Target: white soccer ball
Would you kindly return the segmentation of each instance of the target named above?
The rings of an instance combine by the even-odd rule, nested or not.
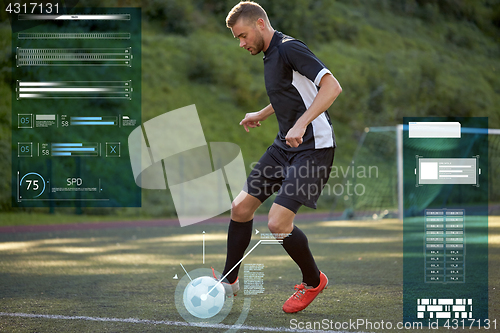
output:
[[[206,276],[202,276],[191,281],[186,287],[184,291],[183,298],[184,305],[190,314],[198,318],[210,318],[218,314],[224,305],[225,297],[225,290],[221,283],[218,283],[214,278]]]

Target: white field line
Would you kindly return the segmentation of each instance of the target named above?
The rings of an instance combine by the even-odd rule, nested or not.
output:
[[[204,328],[223,329],[229,329],[236,328],[239,330],[258,331],[269,332],[310,332],[323,333],[327,332],[334,333],[352,333],[354,332],[340,331],[313,330],[297,329],[293,329],[282,327],[277,328],[267,327],[261,327],[242,325],[236,325],[234,328],[233,325],[221,324],[197,323],[191,323],[176,321],[161,320],[163,321],[132,318],[117,318],[101,317],[79,316],[51,315],[44,314],[12,313],[0,312],[0,316],[28,318],[56,319],[63,320],[80,320],[100,322],[115,322],[139,324],[166,325],[171,326],[196,327]]]

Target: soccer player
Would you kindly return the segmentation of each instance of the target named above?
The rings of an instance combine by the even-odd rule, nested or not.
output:
[[[336,146],[334,133],[327,110],[342,90],[338,82],[322,62],[302,42],[273,29],[264,8],[254,2],[242,1],[231,9],[226,19],[226,25],[239,41],[239,46],[256,55],[263,52],[265,82],[270,104],[258,112],[248,113],[240,123],[247,132],[252,128],[259,127],[263,121],[274,113],[279,123],[279,131],[274,142],[266,151],[250,174],[243,191],[233,200],[227,242],[227,255],[223,276],[233,269],[227,277],[226,290],[235,295],[239,288],[238,272],[239,266],[233,268],[242,258],[251,238],[254,212],[267,198],[277,191],[277,195],[269,212],[268,227],[277,239],[282,239],[282,246],[302,271],[302,283],[295,286],[296,292],[283,304],[283,310],[288,313],[298,312],[307,307],[328,284],[327,276],[319,270],[309,248],[307,237],[293,222],[298,209],[303,205],[314,208],[321,191],[329,178]]]

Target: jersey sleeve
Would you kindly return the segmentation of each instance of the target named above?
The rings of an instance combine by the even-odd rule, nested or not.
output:
[[[284,61],[290,65],[292,69],[303,75],[313,82],[317,87],[325,74],[331,74],[327,67],[313,54],[305,44],[297,40],[284,40],[279,48],[280,55],[283,57]]]

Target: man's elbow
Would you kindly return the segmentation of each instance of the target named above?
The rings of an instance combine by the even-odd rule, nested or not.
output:
[[[331,75],[325,75],[326,83],[329,85],[330,89],[330,90],[335,97],[339,95],[342,91],[342,87],[340,85],[338,81],[334,76],[330,74]]]
[[[336,99],[338,95],[342,92],[342,88],[336,78],[331,74],[324,76],[320,83],[320,89],[325,88],[325,89],[332,98],[332,102]]]
[[[337,81],[336,89],[336,93],[337,97],[341,92],[342,94],[342,88],[338,82]]]
[[[334,99],[338,97],[342,91],[342,88],[339,83],[335,78],[333,78],[332,87],[332,96]]]
[[[342,91],[342,86],[341,88],[340,84],[336,78],[332,75],[331,76],[330,82],[331,80],[333,84],[336,91],[340,94]]]

